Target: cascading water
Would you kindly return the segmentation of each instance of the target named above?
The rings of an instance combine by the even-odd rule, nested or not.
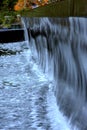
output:
[[[26,25],[28,25],[28,21],[27,20],[23,18],[22,20],[24,27],[25,37],[25,41],[21,42],[7,43],[0,44],[0,130],[77,130],[76,128],[71,126],[66,117],[62,114],[57,106],[54,94],[52,90],[54,86],[52,82],[53,78],[53,74],[49,81],[47,74],[46,76],[42,71],[42,70],[38,64],[38,62],[37,57],[39,53],[39,58],[43,67],[45,72],[50,72],[51,75],[52,73],[52,66],[48,67],[48,65],[52,65],[53,67],[54,56],[51,55],[51,52],[49,47],[50,55],[49,55],[48,51],[48,46],[47,46],[45,37],[40,37],[39,36],[41,42],[41,38],[44,42],[43,47],[40,43],[39,46],[34,46],[34,40],[32,39],[33,42],[28,42],[28,37],[27,32]],[[30,48],[28,47],[32,47],[32,49],[34,49],[34,53],[32,53]],[[36,47],[38,51],[35,51],[34,47],[35,49]],[[49,25],[49,21],[47,18],[46,22],[47,20]],[[39,41],[39,39],[36,39],[36,41]],[[44,23],[45,22],[45,18],[43,22]],[[31,37],[31,34],[28,36]],[[32,22],[31,20],[31,24],[33,24]],[[27,22],[27,24],[24,23]],[[44,63],[43,61],[44,58]],[[45,68],[46,65],[46,70]]]
[[[86,112],[87,106],[87,61],[86,57],[87,53],[87,18],[73,18],[69,17],[71,18],[33,18],[27,19],[29,22],[29,36],[31,36],[30,41],[30,45],[33,49],[32,50],[33,53],[35,53],[35,59],[36,57],[36,53],[38,56],[39,62],[42,67],[46,73],[47,73],[49,78],[54,81],[54,91],[57,101],[57,103],[60,109],[69,119],[72,124],[74,124],[81,130],[87,130],[87,110]]]

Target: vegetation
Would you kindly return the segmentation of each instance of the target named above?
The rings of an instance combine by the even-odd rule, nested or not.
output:
[[[29,9],[31,9],[37,5],[37,6],[41,6],[46,4],[46,2],[47,4],[49,0],[0,0],[0,10],[12,10],[10,11],[15,10],[17,11],[28,8]]]
[[[0,0],[0,10],[8,10],[13,11],[14,10],[14,6],[17,2],[19,0]]]
[[[34,7],[36,5],[40,5],[38,6],[43,5],[49,0],[39,0],[41,1],[37,0],[0,0],[0,28],[10,28],[12,23],[16,22],[16,15],[19,14],[25,10],[29,10],[28,11]]]
[[[14,6],[14,9],[17,11],[25,9],[33,9],[34,7],[46,5],[44,4],[48,3],[48,0],[18,0],[17,4]]]
[[[18,22],[17,17],[18,13],[14,11],[0,11],[0,28],[10,28],[12,26],[10,25],[16,22]]]
[[[5,28],[9,28],[11,25],[11,23],[15,21],[16,14],[17,14],[14,10],[14,6],[18,0],[0,0],[0,28],[7,27]]]

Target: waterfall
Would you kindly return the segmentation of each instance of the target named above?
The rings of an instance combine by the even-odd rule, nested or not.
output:
[[[87,102],[87,61],[86,57],[87,53],[87,18],[73,18],[69,17],[71,18],[30,18],[26,20],[29,22],[29,28],[28,33],[30,37],[30,45],[34,54],[36,55],[37,54],[39,62],[43,69],[45,73],[47,73],[48,77],[54,82],[54,95],[55,93],[57,103],[61,111],[68,117],[72,124],[74,124],[81,130],[87,130]]]
[[[27,26],[26,20],[23,16],[21,19],[22,25],[23,23],[24,32],[24,36],[25,40],[27,43],[27,47],[29,47],[29,38],[27,28],[28,24]]]

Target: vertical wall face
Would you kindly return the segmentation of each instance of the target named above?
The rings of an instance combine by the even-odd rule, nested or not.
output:
[[[74,16],[87,16],[87,0],[73,0],[74,2]]]
[[[13,29],[9,29],[7,30],[0,30],[0,43],[6,43],[13,42],[24,41],[24,30],[22,29],[15,29],[17,30]]]

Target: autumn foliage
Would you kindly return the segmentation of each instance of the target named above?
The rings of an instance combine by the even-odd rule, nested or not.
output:
[[[32,9],[34,5],[41,6],[42,6],[48,3],[48,0],[18,0],[17,4],[14,6],[14,10],[18,11],[24,9],[22,8],[27,8]]]

